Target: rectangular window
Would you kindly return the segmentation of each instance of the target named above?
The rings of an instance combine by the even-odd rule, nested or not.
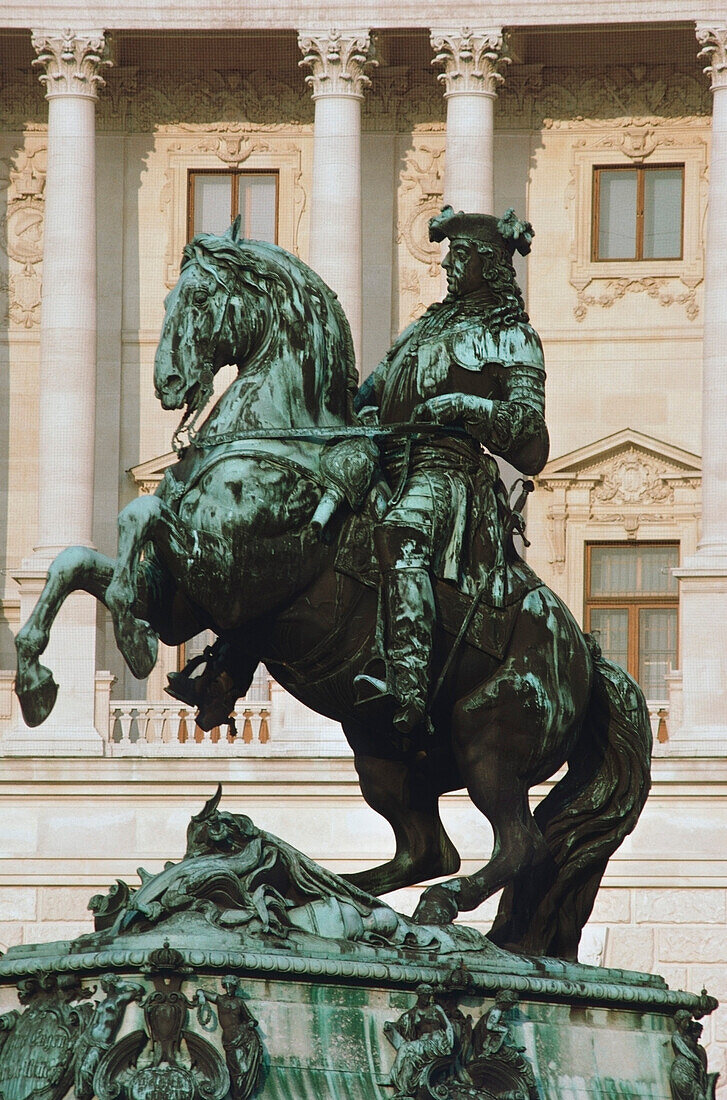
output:
[[[647,698],[652,701],[666,700],[667,692],[664,677],[677,663],[678,584],[671,571],[679,564],[679,549],[676,543],[629,543],[624,544],[591,544],[586,546],[586,630],[594,634],[606,658],[622,666],[639,682]]]
[[[188,240],[200,233],[223,234],[237,215],[241,214],[241,236],[277,244],[278,194],[278,173],[258,171],[196,170],[188,172]]]
[[[593,261],[668,259],[681,259],[683,250],[683,199],[684,165],[668,165],[663,166],[611,167],[594,167],[592,255]]]

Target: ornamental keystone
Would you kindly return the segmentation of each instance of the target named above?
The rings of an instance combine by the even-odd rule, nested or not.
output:
[[[711,90],[727,87],[727,26],[716,27],[703,24],[696,24],[696,37],[701,48],[697,57],[709,62],[703,71],[711,76]]]
[[[312,87],[313,100],[323,96],[349,96],[362,99],[365,89],[370,86],[371,82],[366,70],[379,64],[375,56],[373,36],[366,30],[342,32],[333,29],[329,32],[303,31],[298,34],[298,45],[304,56],[298,65],[311,67],[312,71],[304,80]]]
[[[105,84],[100,69],[113,63],[109,55],[109,40],[103,32],[97,30],[76,32],[69,29],[57,32],[35,31],[32,36],[32,43],[37,55],[31,64],[44,68],[38,77],[46,87],[46,98],[50,99],[56,96],[77,95],[97,99],[97,89]]]
[[[431,64],[443,67],[444,71],[437,76],[445,86],[445,97],[459,93],[480,93],[495,97],[498,86],[505,81],[500,68],[510,63],[511,59],[507,54],[507,40],[501,28],[482,28],[472,29],[466,27],[459,30],[433,31],[429,39],[435,54]]]

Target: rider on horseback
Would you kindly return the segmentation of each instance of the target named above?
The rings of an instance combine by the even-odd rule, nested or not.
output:
[[[393,493],[386,513],[374,529],[374,542],[383,582],[384,654],[355,679],[359,705],[395,699],[394,725],[401,734],[410,733],[426,716],[435,611],[432,576],[452,581],[470,596],[488,591],[490,605],[498,605],[498,581],[506,583],[506,533],[503,529],[504,493],[494,461],[483,452],[482,445],[526,474],[538,473],[547,461],[549,441],[544,418],[544,365],[540,340],[528,321],[512,263],[513,252],[529,253],[533,231],[510,210],[501,220],[489,215],[457,213],[448,205],[430,223],[430,240],[451,242],[444,262],[449,293],[402,333],[380,365],[361,386],[354,403],[364,423],[434,422],[461,429],[451,436],[417,436],[383,445],[383,462]]]

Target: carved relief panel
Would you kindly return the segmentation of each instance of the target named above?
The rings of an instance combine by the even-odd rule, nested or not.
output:
[[[7,273],[0,276],[3,283],[0,292],[8,305],[3,321],[19,328],[31,329],[39,324],[40,316],[43,239],[44,195],[47,153],[45,137],[40,135],[29,135],[25,144],[12,159],[3,162],[0,186],[6,190],[7,210],[0,245],[7,256]]]
[[[445,146],[445,135],[438,133],[415,134],[411,145],[404,154],[404,163],[399,175],[397,236],[400,296],[398,331],[422,314],[427,307],[442,297],[442,284],[440,264],[441,245],[429,241],[428,228],[429,219],[440,211],[443,203]]]

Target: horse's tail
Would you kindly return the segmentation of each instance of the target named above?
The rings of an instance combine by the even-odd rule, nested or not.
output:
[[[553,857],[548,869],[520,876],[504,893],[491,938],[526,952],[576,960],[581,930],[588,919],[608,860],[635,827],[649,792],[652,737],[647,705],[640,687],[618,666],[603,658],[595,642],[587,637],[594,670],[592,693],[578,740],[568,760],[568,771],[535,810],[534,817]]]

